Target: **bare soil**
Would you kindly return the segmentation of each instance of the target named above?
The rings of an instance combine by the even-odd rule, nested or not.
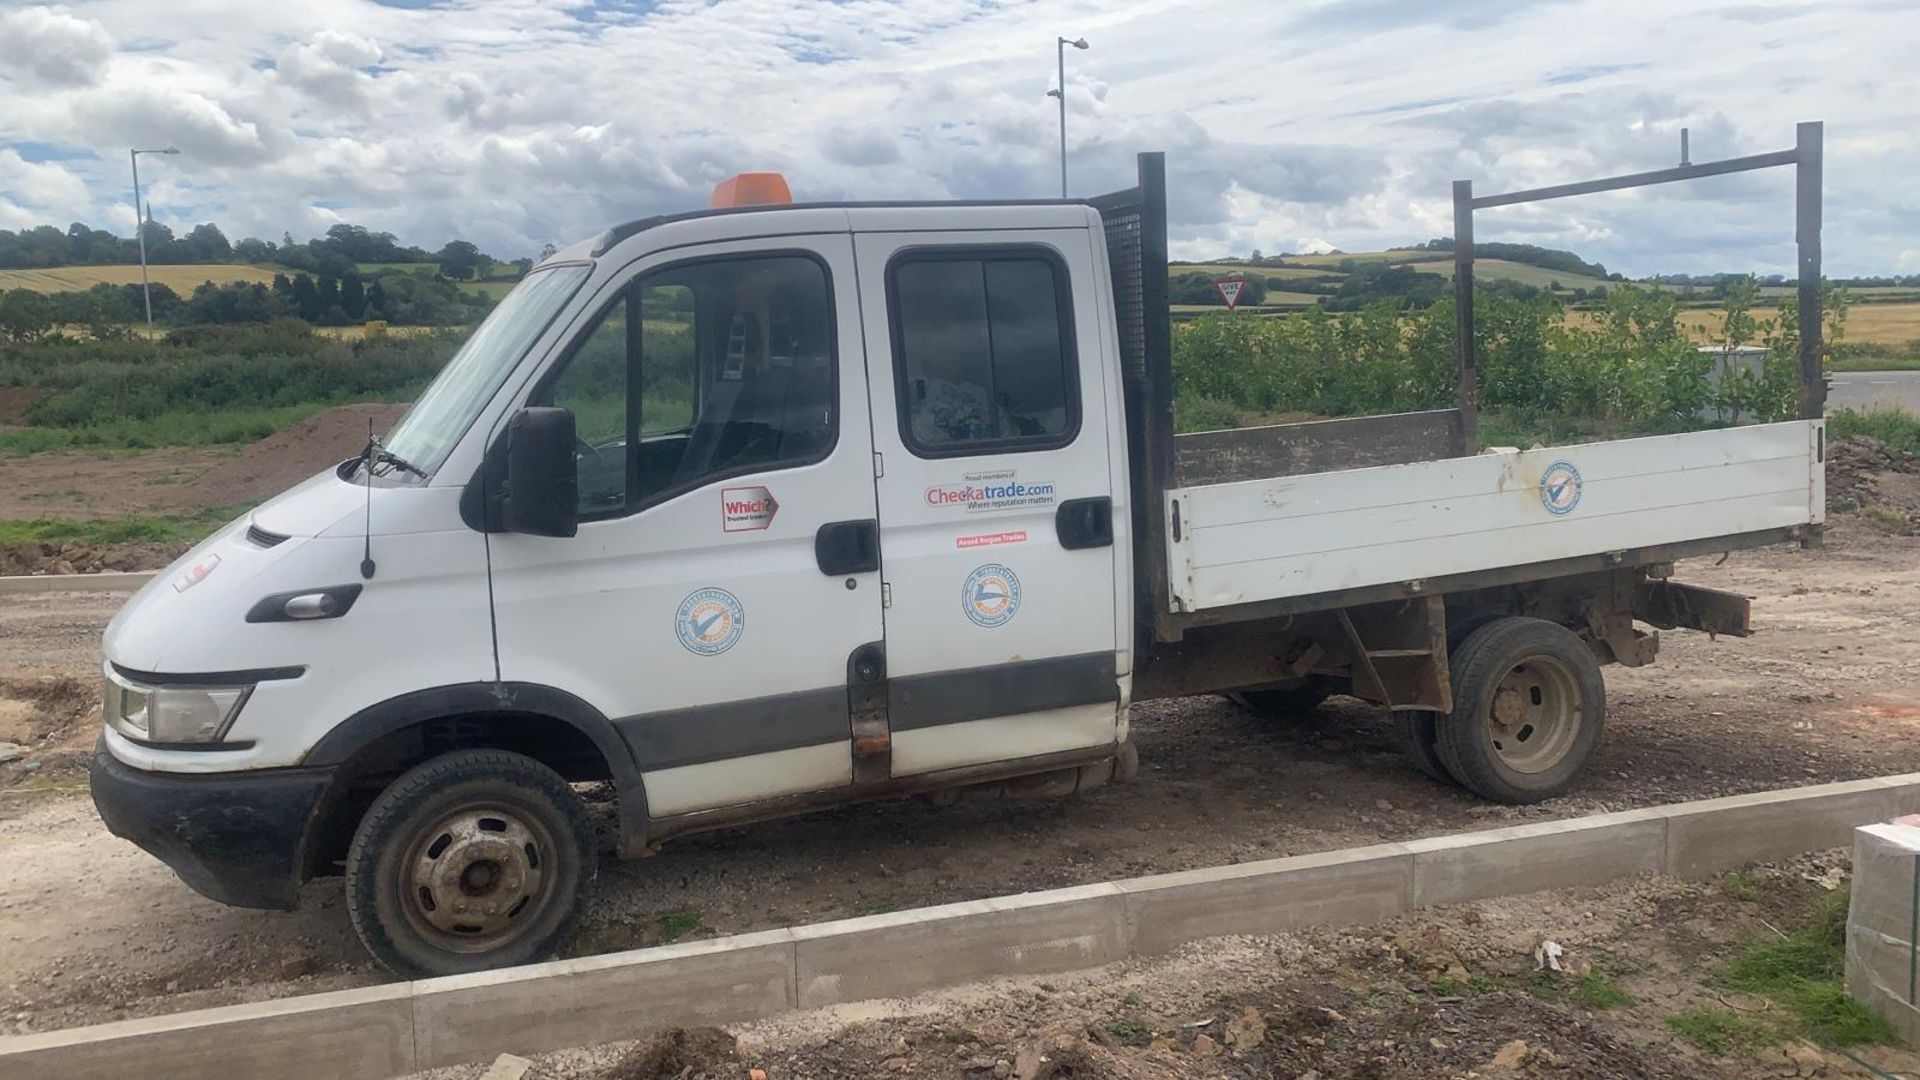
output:
[[[1609,670],[1610,726],[1606,744],[1583,791],[1533,808],[1493,807],[1419,775],[1400,758],[1392,726],[1381,712],[1344,698],[1297,722],[1263,721],[1216,697],[1151,703],[1133,711],[1143,768],[1138,780],[1062,801],[884,802],[687,838],[650,860],[602,863],[596,899],[569,951],[586,954],[910,907],[1800,784],[1920,770],[1920,542],[1839,520],[1824,550],[1768,549],[1682,563],[1679,579],[1754,595],[1756,636],[1743,640],[1668,633],[1656,666]],[[351,934],[337,879],[311,882],[296,913],[240,912],[197,897],[155,860],[105,833],[84,794],[83,760],[97,733],[98,634],[120,598],[82,594],[10,596],[0,607],[0,697],[26,753],[0,772],[0,966],[0,1033],[40,1030],[382,981]]]
[[[1669,1029],[1667,1018],[1694,1008],[1724,1009],[1774,1019],[1785,1010],[1763,998],[1717,991],[1706,978],[1744,944],[1797,924],[1844,875],[1845,852],[1829,852],[1702,886],[1651,876],[1600,888],[1553,891],[1413,914],[1376,926],[1195,942],[1171,954],[1063,976],[998,980],[927,995],[792,1014],[732,1028],[671,1029],[640,1041],[552,1053],[534,1059],[528,1080],[586,1077],[615,1080],[748,1076],[756,1068],[771,1080],[908,1075],[938,1080],[1195,1078],[1412,1080],[1416,1078],[1634,1078],[1638,1080],[1871,1075],[1845,1057],[1793,1037],[1720,1056],[1705,1053]],[[1874,1045],[1854,1051],[1886,1072],[1912,1076],[1920,1055]],[[1540,970],[1533,951],[1543,939],[1563,946],[1562,973]],[[484,1066],[423,1073],[434,1080],[475,1080]]]
[[[209,510],[255,504],[363,450],[370,418],[376,431],[387,431],[407,409],[405,405],[357,404],[330,408],[269,437],[241,447],[173,448],[134,453],[59,452],[0,458],[0,520],[108,521],[130,517],[187,517]],[[108,544],[50,541],[0,544],[0,575],[159,569],[191,545],[142,541]]]

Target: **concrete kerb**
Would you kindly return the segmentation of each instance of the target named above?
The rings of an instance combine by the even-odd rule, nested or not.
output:
[[[55,592],[135,592],[155,575],[151,572],[98,572],[100,573],[0,576],[0,595]]]
[[[997,976],[1041,974],[1101,965],[1208,937],[1379,921],[1418,907],[1609,881],[1653,870],[1702,877],[1749,861],[1774,860],[1848,843],[1851,827],[1920,810],[1920,774],[1907,774],[1110,882],[484,973],[0,1039],[0,1076],[136,1075],[155,1077],[268,1074],[280,1077],[383,1077],[431,1067],[637,1037],[667,1026],[737,1022],[794,1009],[905,995]]]

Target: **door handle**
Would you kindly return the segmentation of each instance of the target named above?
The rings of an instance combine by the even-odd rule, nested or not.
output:
[[[836,576],[878,571],[880,567],[878,521],[873,519],[826,523],[817,530],[815,543],[816,559],[822,574]]]
[[[1056,530],[1062,547],[1069,550],[1110,547],[1113,541],[1112,506],[1110,496],[1065,500],[1059,504],[1056,513]]]

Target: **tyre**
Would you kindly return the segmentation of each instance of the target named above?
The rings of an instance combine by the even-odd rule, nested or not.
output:
[[[1463,786],[1489,800],[1516,804],[1535,803],[1569,791],[1601,742],[1606,707],[1604,681],[1595,655],[1579,637],[1558,624],[1532,618],[1506,617],[1482,625],[1464,640],[1450,663],[1455,709],[1439,721],[1435,749],[1444,768]]]
[[[1231,701],[1265,718],[1274,719],[1295,719],[1311,714],[1332,694],[1332,688],[1324,679],[1310,679],[1296,686],[1243,690],[1226,695]]]
[[[367,949],[383,967],[408,979],[455,974],[536,961],[550,954],[572,928],[583,907],[596,869],[590,827],[579,799],[560,775],[530,757],[499,750],[464,750],[431,759],[399,777],[374,800],[355,832],[346,863],[347,904],[353,926]]]
[[[1431,778],[1451,785],[1457,783],[1440,756],[1436,746],[1440,715],[1429,710],[1396,710],[1392,720],[1399,725],[1403,752],[1410,762],[1417,770]]]

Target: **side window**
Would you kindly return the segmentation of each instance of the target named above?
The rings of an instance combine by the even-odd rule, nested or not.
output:
[[[836,376],[830,284],[823,266],[801,255],[708,260],[666,268],[638,280],[609,305],[532,402],[572,409],[580,441],[576,454],[583,517],[618,515],[724,477],[808,463],[826,456],[836,440]]]
[[[630,333],[632,326],[629,298],[624,294],[610,305],[576,346],[562,373],[534,403],[566,408],[574,414],[577,440],[576,457],[580,515],[589,517],[623,509],[627,502],[626,459]]]
[[[991,252],[907,253],[889,267],[902,437],[918,454],[940,456],[1050,448],[1070,443],[1080,425],[1065,270],[1057,259],[1029,248]]]

